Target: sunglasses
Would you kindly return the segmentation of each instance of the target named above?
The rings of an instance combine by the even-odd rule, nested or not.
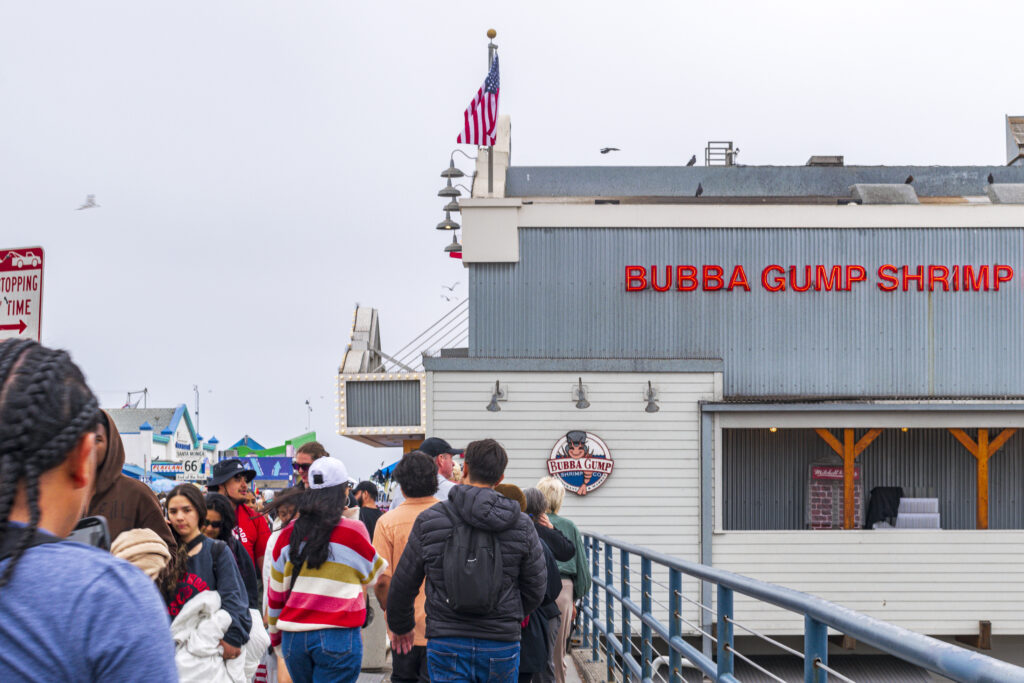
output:
[[[205,522],[206,526],[217,529],[222,527],[222,521],[207,521]]]
[[[311,464],[305,463],[298,463],[297,461],[293,461],[292,465],[294,470],[302,471],[306,471],[310,468]]]

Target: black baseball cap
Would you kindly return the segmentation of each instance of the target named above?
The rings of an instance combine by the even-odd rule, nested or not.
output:
[[[425,440],[416,450],[424,453],[434,458],[441,454],[447,453],[454,455],[461,455],[464,449],[455,449],[446,440],[436,437],[430,437]]]
[[[235,459],[227,459],[214,464],[212,474],[207,483],[207,486],[217,486],[231,479],[238,474],[244,474],[249,483],[255,478],[256,474],[255,470],[246,467],[241,460]]]

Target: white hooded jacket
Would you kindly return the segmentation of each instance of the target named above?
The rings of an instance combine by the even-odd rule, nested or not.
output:
[[[252,677],[246,678],[246,661],[250,655],[249,650],[243,650],[243,656],[230,660],[224,660],[220,643],[231,623],[231,617],[226,611],[220,608],[221,602],[219,594],[215,591],[204,591],[189,599],[171,624],[171,633],[176,645],[175,661],[181,681],[201,681],[205,683],[244,683]],[[258,622],[262,629],[262,621]]]

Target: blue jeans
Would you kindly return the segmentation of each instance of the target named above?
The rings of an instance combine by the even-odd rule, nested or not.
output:
[[[360,674],[363,647],[359,628],[328,628],[302,632],[283,632],[281,649],[289,673],[295,683],[354,683]]]
[[[453,637],[429,639],[427,647],[427,658],[431,681],[470,683],[496,682],[501,683],[517,683],[520,654],[520,643],[487,640],[477,638]]]

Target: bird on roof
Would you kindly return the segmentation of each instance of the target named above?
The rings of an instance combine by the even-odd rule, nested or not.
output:
[[[698,186],[695,195],[695,197],[699,197],[702,195],[704,191],[701,183],[698,183]]]
[[[995,181],[993,173],[989,173],[987,179],[988,183],[993,185]]]
[[[608,154],[609,152],[616,151],[622,151],[618,148],[612,147],[605,147],[600,149],[600,153],[603,154]]]
[[[696,155],[692,155],[690,159],[686,164],[687,168],[695,165],[696,161]]]
[[[81,210],[101,207],[95,201],[95,194],[88,194],[85,201],[77,210]]]
[[[910,175],[905,179],[904,184],[912,184],[914,180],[914,179],[913,175]]]

